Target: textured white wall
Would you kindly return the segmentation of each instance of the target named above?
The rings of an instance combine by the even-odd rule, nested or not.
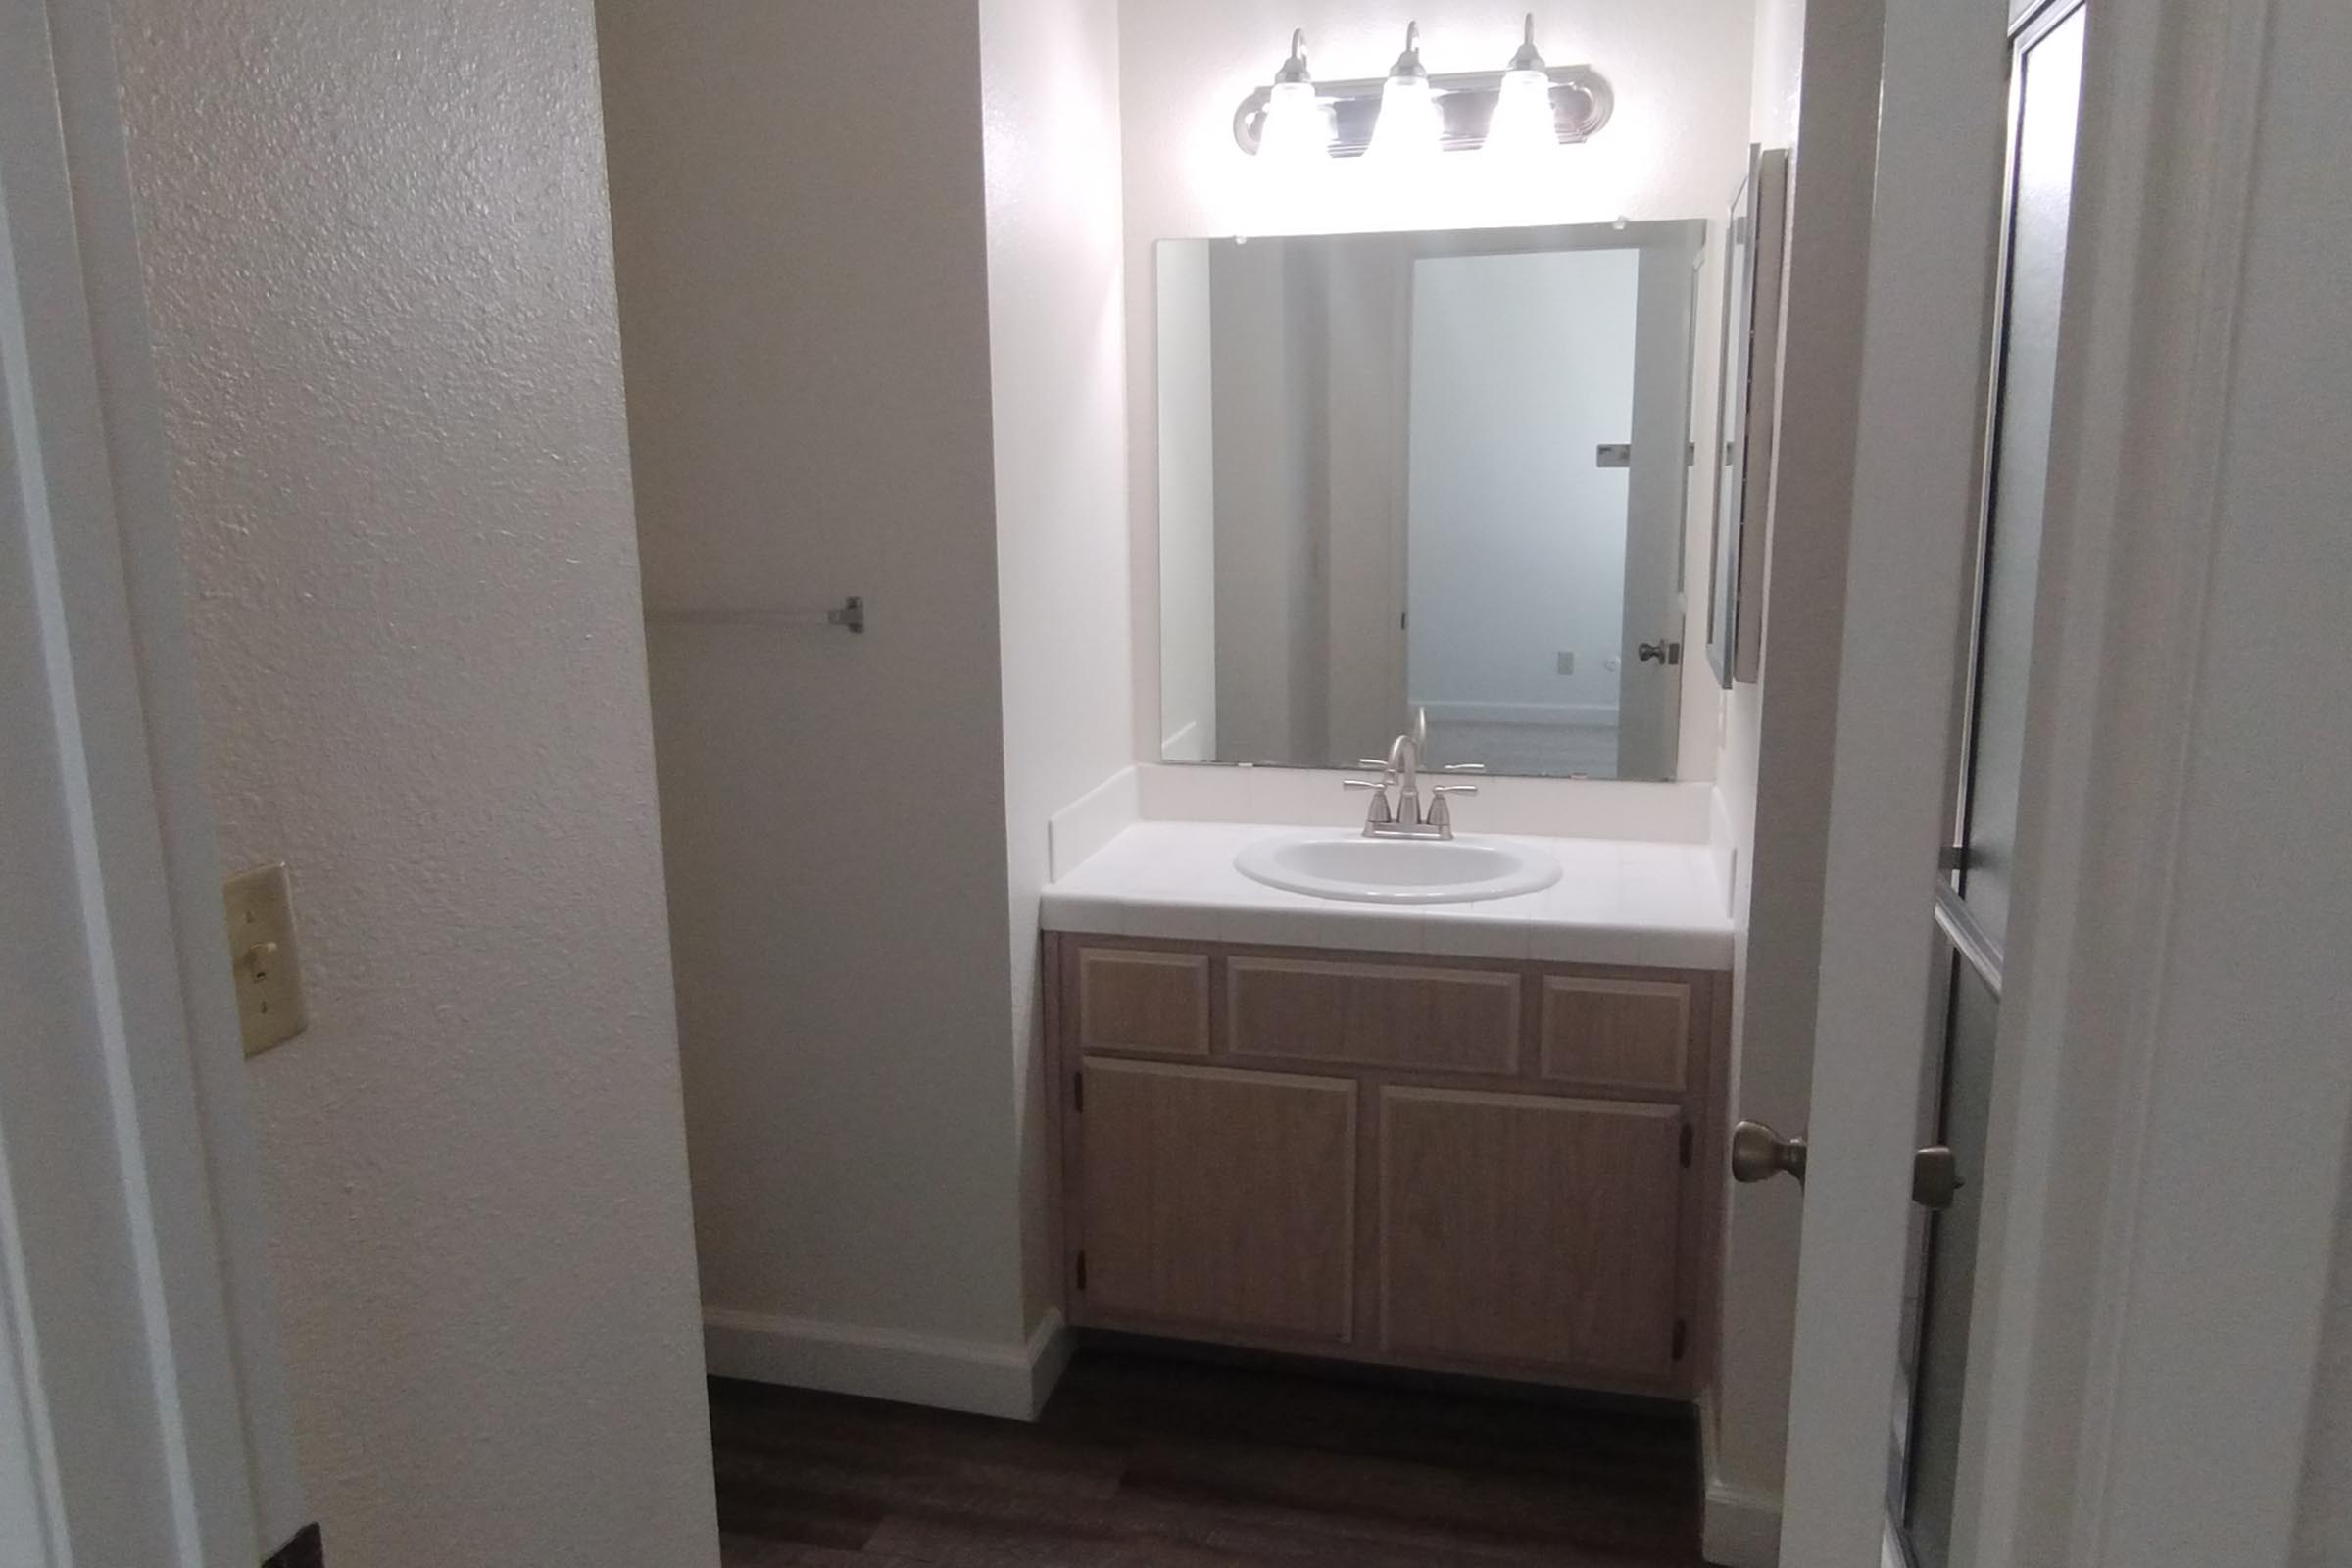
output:
[[[2352,1164],[2348,1162],[2328,1320],[2325,1326],[2300,1508],[2295,1568],[2339,1568],[2352,1558]]]
[[[871,630],[666,628],[653,634],[654,697],[705,1306],[752,1318],[760,1342],[795,1355],[880,1331],[977,1353],[1016,1345],[1023,1330],[1016,1082],[1007,984],[1006,803],[977,10],[921,0],[718,0],[684,11],[659,0],[610,0],[601,10],[617,265],[648,602],[664,608],[816,605],[864,593]]]
[[[2180,486],[2199,523],[2194,654],[2172,666],[2179,747],[2153,740],[2133,761],[2178,791],[2164,848],[2162,950],[2131,955],[2146,1097],[2122,1125],[2136,1140],[2121,1203],[2134,1213],[2128,1252],[2107,1261],[2127,1290],[2094,1352],[2116,1381],[2099,1414],[2111,1439],[2101,1548],[2114,1562],[2271,1564],[2291,1520],[2297,1568],[2339,1568],[2352,1560],[2352,1279],[2342,1143],[2352,1122],[2352,1052],[2346,1039],[2344,956],[2352,947],[2351,730],[2336,674],[2352,657],[2342,593],[2351,580],[2352,304],[2342,263],[2352,239],[2352,122],[2342,111],[2344,62],[2352,59],[2352,10],[2337,0],[2280,0],[2222,11],[2235,40],[2249,20],[2263,26],[2261,78],[2244,82],[2248,172],[2241,216],[2218,200],[2214,221],[2244,235],[2228,327],[2227,363],[2198,363],[2203,418],[2152,432],[2149,454],[2211,440],[2216,466],[2209,495]],[[2094,11],[2086,77],[2092,111],[2109,77]],[[2306,1438],[2300,1490],[2271,1467]],[[2334,1280],[2316,1291],[2313,1265],[2334,1247]],[[2227,143],[2211,189],[2231,190]],[[2205,1497],[2218,1459],[2229,1486]],[[2268,1312],[2246,1313],[2242,1298],[2261,1296]]]
[[[807,606],[865,594],[871,632],[658,630],[653,662],[706,1305],[756,1357],[745,1369],[867,1388],[878,1366],[906,1372],[901,1395],[1018,1407],[1004,1377],[1049,1296],[1035,921],[1049,816],[1128,764],[1132,730],[1115,9],[1105,0],[955,7],[915,0],[670,6],[615,0],[602,8],[617,253],[649,601],[662,607]],[[924,1369],[975,1368],[984,1392],[951,1396]]]
[[[1027,1323],[1033,1324],[1054,1289],[1045,1213],[1049,1178],[1039,1033],[1037,899],[1048,874],[1047,819],[1130,764],[1134,687],[1129,662],[1125,334],[1116,0],[980,0],[979,22],[1004,724],[1005,832],[1009,900],[1013,1086],[1020,1087]]]
[[[1399,190],[1357,162],[1333,170],[1321,199],[1268,208],[1252,161],[1234,147],[1230,125],[1234,104],[1272,75],[1294,26],[1306,29],[1315,74],[1332,79],[1380,76],[1400,48],[1407,21],[1420,22],[1425,61],[1436,71],[1502,65],[1517,44],[1521,10],[1455,0],[1370,8],[1345,0],[1304,0],[1275,15],[1253,0],[1121,0],[1121,94],[1127,201],[1130,489],[1134,532],[1135,755],[1156,757],[1160,653],[1157,556],[1157,425],[1152,242],[1160,238],[1284,231],[1321,231],[1704,217],[1717,226],[1745,163],[1752,0],[1665,0],[1642,6],[1565,0],[1534,7],[1543,51],[1552,63],[1592,62],[1616,89],[1615,117],[1598,139],[1565,154],[1553,188],[1488,190],[1447,162],[1448,177],[1422,191]],[[1681,776],[1705,778],[1715,759],[1718,700],[1703,660],[1686,660]],[[1700,433],[1711,427],[1714,404],[1717,277],[1711,260],[1699,279],[1693,404]],[[1706,487],[1693,486],[1690,560],[1707,560]]]
[[[2207,904],[2217,956],[2211,973],[2230,982],[2210,1011],[2175,1026],[2234,1047],[2249,1025],[2300,1048],[2342,1052],[2343,872],[2352,859],[2343,806],[2352,751],[2334,676],[2344,643],[2340,591],[2352,572],[2342,497],[2352,478],[2352,314],[2341,283],[2341,259],[2352,234],[2352,125],[2340,112],[2341,63],[2352,56],[2352,13],[2330,0],[2281,0],[2272,17],[2262,139],[2232,396],[2245,407],[2231,441],[2232,489],[2221,505],[2235,521],[2237,567],[2220,567],[2212,624],[2232,628],[2240,649],[2224,677],[2200,681],[2206,705],[2237,725],[2220,732],[2200,781],[2255,840],[2214,844]],[[2294,1555],[2295,1568],[2339,1568],[2352,1561],[2352,1161],[2348,1161],[2338,1212],[2334,1270],[2322,1338]],[[2335,718],[2312,722],[2332,702]]]
[[[591,22],[584,7],[553,0],[482,0],[463,16],[414,0],[324,0],[305,6],[116,0],[113,10],[208,746],[209,790],[226,861],[291,860],[306,956],[312,1029],[250,1066],[304,1468],[339,1566],[399,1568],[425,1562],[712,1563],[715,1548]]]

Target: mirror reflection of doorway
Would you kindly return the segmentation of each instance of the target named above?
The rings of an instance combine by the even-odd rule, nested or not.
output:
[[[1600,448],[1630,442],[1633,416],[1639,253],[1629,248],[1418,258],[1413,267],[1411,308],[1407,597],[1408,704],[1427,712],[1433,759],[1481,761],[1498,771],[1617,777],[1630,468],[1596,462]]]

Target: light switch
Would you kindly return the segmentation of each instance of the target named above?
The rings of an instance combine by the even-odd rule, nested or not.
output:
[[[228,878],[223,887],[232,978],[238,1002],[245,1056],[252,1057],[298,1034],[307,1027],[307,1009],[303,993],[287,865],[279,862],[249,869]]]
[[[1559,651],[1556,657],[1557,674],[1564,676],[1573,675],[1575,670],[1575,655],[1573,651]]]

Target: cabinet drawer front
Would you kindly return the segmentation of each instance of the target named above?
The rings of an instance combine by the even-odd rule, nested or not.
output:
[[[1082,1312],[1341,1343],[1352,1337],[1357,1087],[1346,1080],[1090,1058],[1084,1063],[1085,1101],[1077,1120],[1083,1159],[1082,1245],[1086,1265]]]
[[[1508,1074],[1515,1070],[1521,1023],[1521,979],[1512,973],[1236,956],[1228,961],[1228,1052],[1233,1054],[1378,1067]]]
[[[1612,1088],[1652,1091],[1678,1096],[1686,1090],[1690,1012],[1690,988],[1684,982],[1552,976],[1544,980],[1541,1019],[1541,1072],[1545,1079]]]
[[[1673,1375],[1680,1222],[1680,1114],[1671,1106],[1389,1087],[1380,1102],[1379,1270],[1383,1348],[1393,1352],[1552,1365],[1663,1382]]]
[[[1086,948],[1079,953],[1077,1011],[1081,1050],[1143,1051],[1206,1056],[1209,1050],[1209,958],[1204,955]]]

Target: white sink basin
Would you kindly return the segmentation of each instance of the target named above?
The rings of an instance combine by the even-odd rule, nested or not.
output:
[[[1251,879],[1272,887],[1333,900],[1394,904],[1430,904],[1487,900],[1539,891],[1552,885],[1562,875],[1558,861],[1541,851],[1490,839],[1415,840],[1370,838],[1357,833],[1324,830],[1267,838],[1250,844],[1236,858],[1236,867]]]

